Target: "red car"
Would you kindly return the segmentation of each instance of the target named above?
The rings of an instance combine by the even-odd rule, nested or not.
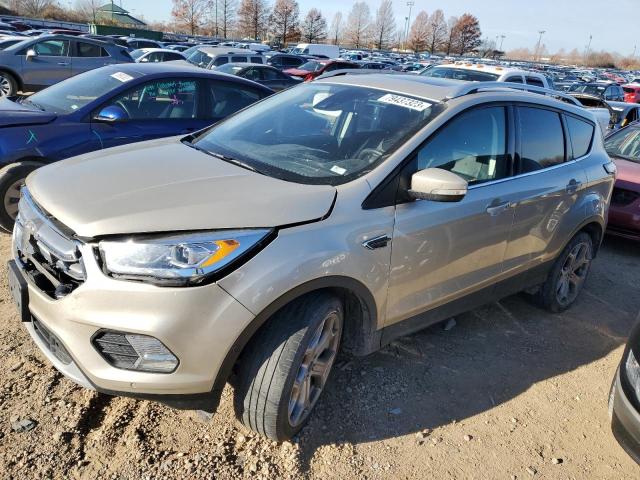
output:
[[[622,86],[624,93],[624,101],[628,103],[640,103],[640,84],[627,84]]]
[[[640,241],[640,122],[636,122],[608,136],[605,141],[605,148],[617,167],[617,176],[609,210],[608,233]]]
[[[310,81],[325,73],[332,71],[346,69],[355,69],[360,68],[358,64],[346,61],[325,59],[312,59],[295,68],[284,70],[284,73],[291,76],[303,78],[305,82]]]

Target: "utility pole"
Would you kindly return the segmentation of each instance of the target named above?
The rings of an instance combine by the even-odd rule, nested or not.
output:
[[[590,33],[589,37],[589,41],[586,50],[585,57],[585,61],[586,61],[590,53],[590,49],[592,41],[592,36]]]
[[[405,39],[405,43],[408,43],[408,38],[410,26],[411,16],[411,12],[412,8],[415,4],[415,2],[413,1],[409,1],[405,4],[409,7],[409,13],[407,18],[406,16],[407,23],[406,28]]]
[[[542,37],[546,32],[545,30],[540,30],[542,31],[538,31],[539,35],[539,37],[536,49],[536,61],[539,61],[540,59],[540,53]]]

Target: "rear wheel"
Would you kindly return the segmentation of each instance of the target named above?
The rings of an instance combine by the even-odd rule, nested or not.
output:
[[[4,97],[16,95],[17,91],[17,83],[13,76],[6,72],[0,71],[0,97]]]
[[[338,352],[343,328],[344,318],[341,300],[330,294],[318,293],[308,295],[283,308],[252,338],[239,361],[235,389],[235,405],[236,415],[245,426],[259,433],[279,441],[291,438],[304,426],[325,387],[330,372]]]
[[[576,300],[583,287],[591,265],[593,254],[593,244],[591,236],[584,232],[580,232],[572,239],[555,262],[547,280],[541,287],[537,294],[538,303],[545,308],[553,312],[561,312],[569,308]]]
[[[0,197],[2,200],[0,207],[0,228],[6,232],[12,232],[14,222],[18,212],[18,204],[20,196],[20,190],[25,183],[26,177],[34,170],[43,165],[38,162],[20,162],[8,165],[0,170]]]

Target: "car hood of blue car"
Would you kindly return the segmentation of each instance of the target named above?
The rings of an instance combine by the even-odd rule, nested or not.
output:
[[[0,127],[24,126],[46,124],[51,122],[57,118],[57,114],[38,110],[3,97],[0,101]]]

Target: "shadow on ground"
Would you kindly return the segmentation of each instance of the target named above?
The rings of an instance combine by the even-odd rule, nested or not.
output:
[[[381,351],[367,357],[338,363],[329,386],[311,419],[302,446],[302,469],[307,469],[316,449],[324,444],[350,442],[358,444],[417,432],[425,428],[431,429],[481,413],[513,398],[536,383],[570,371],[601,358],[623,343],[634,322],[640,319],[640,249],[638,243],[607,237],[591,272],[585,289],[572,309],[562,314],[551,314],[532,305],[524,295],[516,295],[457,317],[457,325],[448,332],[440,324],[398,341]]]

